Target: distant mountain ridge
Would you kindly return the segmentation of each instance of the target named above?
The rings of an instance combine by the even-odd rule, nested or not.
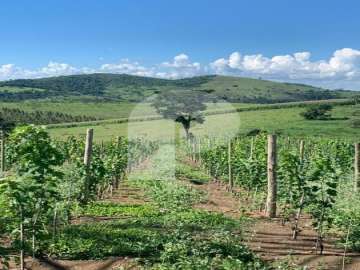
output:
[[[285,83],[250,78],[210,75],[174,80],[145,77],[123,74],[94,73],[94,74],[73,75],[36,79],[20,79],[0,82],[0,101],[18,101],[32,99],[42,99],[46,98],[55,99],[67,98],[85,100],[114,100],[132,102],[139,102],[153,95],[162,91],[173,90],[201,90],[210,93],[230,102],[259,103],[271,103],[328,99],[345,98],[357,95],[356,91],[327,90],[321,88],[303,84]]]

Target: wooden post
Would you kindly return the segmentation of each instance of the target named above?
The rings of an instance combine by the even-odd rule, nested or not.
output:
[[[20,270],[24,270],[25,269],[24,256],[24,224],[23,211],[21,206],[20,211]]]
[[[254,150],[255,146],[255,137],[251,137],[250,153],[250,159],[254,158],[253,157],[254,152],[255,148]]]
[[[88,171],[91,161],[92,150],[93,138],[93,129],[87,129],[86,141],[84,155],[84,164],[86,167],[86,171],[85,190],[85,197],[87,201],[89,194],[89,182]]]
[[[1,138],[1,144],[0,148],[1,146],[0,152],[1,150],[1,156],[0,171],[2,174],[5,170],[5,136],[3,131],[2,130],[0,134]]]
[[[355,192],[359,192],[360,188],[360,181],[359,177],[360,169],[360,156],[359,158],[360,152],[360,145],[359,143],[355,143],[354,146],[355,150],[354,165],[354,190]]]
[[[105,145],[103,140],[101,141],[100,150],[100,157],[103,157],[105,150]]]
[[[229,140],[228,145],[228,174],[229,186],[229,190],[232,191],[233,189],[233,180],[232,175],[231,158],[231,140]]]
[[[274,218],[276,215],[276,211],[277,189],[276,168],[276,135],[268,135],[268,147],[267,170],[268,186],[268,190],[266,206],[266,215],[270,218]]]
[[[84,165],[88,167],[90,165],[92,152],[93,136],[93,129],[87,129],[86,142],[85,146],[84,159]]]
[[[200,165],[201,163],[201,139],[199,136],[198,143],[198,159]]]
[[[304,159],[304,148],[305,144],[304,140],[302,140],[300,141],[299,156],[301,161],[305,160]]]

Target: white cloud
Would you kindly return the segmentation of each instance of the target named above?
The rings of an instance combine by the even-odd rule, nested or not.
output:
[[[291,55],[279,55],[271,57],[266,57],[261,54],[249,55],[242,55],[238,52],[234,52],[227,58],[220,58],[209,64],[215,73],[227,74],[249,76],[261,76],[265,78],[281,80],[305,82],[313,83],[319,85],[326,85],[328,88],[333,83],[334,87],[341,85],[342,79],[348,82],[343,84],[349,87],[351,80],[356,88],[360,83],[360,50],[346,48],[335,51],[330,59],[326,60],[311,61],[311,52],[298,52]]]
[[[210,69],[211,67],[214,71],[215,69],[215,73],[224,73],[230,69],[229,62],[229,61],[224,58],[221,58],[214,61],[215,62],[210,63]]]
[[[37,72],[39,73],[38,75],[42,77],[65,75],[69,75],[78,73],[82,72],[80,70],[68,64],[64,63],[52,62],[51,60],[48,65],[42,68]]]
[[[12,77],[15,72],[16,74],[16,69],[14,65],[12,64],[5,64],[0,66],[0,80],[3,80],[8,79]]]
[[[241,68],[241,62],[242,58],[240,53],[239,52],[235,52],[231,54],[229,58],[229,67],[232,68]]]
[[[306,62],[310,59],[311,55],[311,53],[309,52],[297,52],[299,53],[294,53],[294,58],[299,62]]]
[[[192,61],[189,56],[183,53],[175,56],[170,61],[166,61],[156,65],[146,66],[128,59],[123,59],[115,63],[105,63],[97,67],[92,68],[86,67],[75,67],[69,64],[51,61],[45,66],[35,69],[28,69],[17,66],[13,64],[0,64],[0,80],[4,80],[22,78],[35,78],[99,72],[108,73],[124,73],[133,75],[175,79],[206,74],[221,74],[225,75],[259,77],[260,76],[265,79],[271,79],[284,81],[308,83],[323,86],[330,88],[343,88],[356,89],[360,90],[360,50],[348,48],[337,50],[327,59],[312,61],[310,52],[297,52],[293,54],[289,54],[270,56],[259,54],[246,55],[239,52],[233,52],[227,57],[220,58],[208,64],[202,65],[198,62]]]
[[[191,61],[188,55],[187,55],[183,53],[174,57],[172,61],[170,62],[164,62],[157,68],[161,69],[165,69],[165,71],[160,72],[161,75],[168,78],[174,79],[178,78],[189,77],[203,74],[204,72],[202,69],[201,64],[197,62],[191,62]]]
[[[123,59],[118,63],[110,63],[101,65],[100,70],[99,68],[98,72],[110,73],[127,74],[141,76],[154,76],[154,73],[152,68],[147,68],[141,65],[137,62],[132,62],[128,59]]]
[[[31,78],[38,78],[56,76],[65,75],[69,75],[81,73],[86,73],[86,69],[78,69],[68,64],[50,61],[47,66],[37,69],[31,70],[16,66],[13,64],[7,64],[0,66],[0,80],[4,80],[24,78],[24,79]],[[89,69],[88,72],[92,72]]]

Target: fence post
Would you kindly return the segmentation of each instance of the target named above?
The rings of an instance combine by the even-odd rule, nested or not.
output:
[[[276,154],[276,135],[268,135],[268,141],[267,170],[268,186],[268,190],[266,206],[266,215],[270,218],[274,218],[276,215],[276,210],[277,190],[276,167],[276,161],[277,163]]]
[[[198,159],[200,166],[201,164],[201,139],[199,136],[198,143]]]
[[[93,138],[93,129],[87,129],[86,142],[85,146],[84,159],[84,165],[88,167],[90,165],[92,152]]]
[[[90,190],[89,183],[89,168],[91,161],[92,150],[93,138],[93,129],[87,129],[86,141],[84,155],[84,164],[86,168],[85,193],[85,197],[87,201],[89,194],[89,188]]]
[[[301,161],[305,160],[304,159],[304,147],[305,143],[304,140],[301,140],[300,143],[299,156]]]
[[[2,174],[5,170],[5,135],[3,131],[0,131],[1,133],[0,132],[1,140],[1,144],[0,148],[1,146],[0,152],[1,150],[1,155],[0,159],[1,157],[0,170]]]
[[[250,159],[254,158],[253,157],[255,145],[255,137],[251,137],[250,150]]]
[[[228,145],[228,174],[229,186],[229,190],[232,191],[233,189],[233,180],[232,175],[231,158],[231,140],[229,140]]]
[[[359,143],[355,143],[354,146],[355,150],[354,165],[354,191],[357,192],[360,190],[360,181],[359,177],[360,169],[360,156],[359,158],[360,152],[360,145]]]

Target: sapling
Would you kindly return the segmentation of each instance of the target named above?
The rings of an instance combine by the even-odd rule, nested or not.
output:
[[[313,218],[313,223],[317,231],[316,252],[319,247],[320,249],[320,254],[322,254],[324,233],[326,226],[330,227],[332,223],[331,211],[337,195],[337,187],[339,176],[334,167],[331,158],[323,153],[319,153],[315,158],[309,181],[310,190],[309,194],[310,206],[310,212]]]
[[[3,181],[1,185],[1,189],[2,199],[6,200],[5,206],[11,211],[6,212],[14,218],[18,219],[20,235],[20,260],[21,267],[25,266],[22,259],[25,251],[25,242],[28,237],[27,233],[30,232],[32,245],[32,253],[35,257],[36,247],[36,237],[45,233],[43,224],[47,224],[48,214],[54,206],[54,202],[58,199],[56,188],[56,184],[63,175],[53,167],[63,164],[63,159],[61,154],[56,148],[49,136],[44,129],[30,126],[16,128],[9,138],[9,144],[11,144],[10,155],[13,166],[14,174]]]

